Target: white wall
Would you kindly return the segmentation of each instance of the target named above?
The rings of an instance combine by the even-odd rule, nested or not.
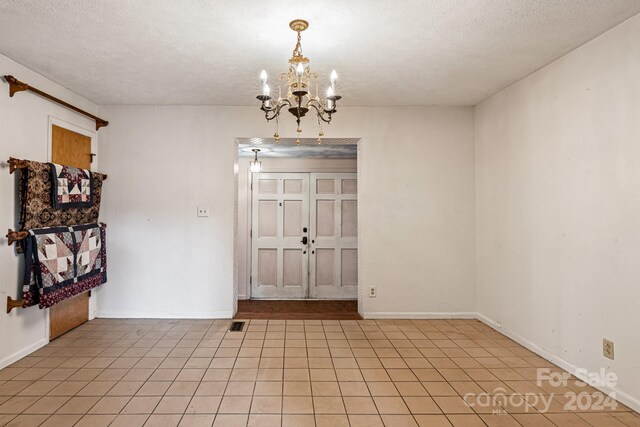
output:
[[[477,217],[478,311],[487,318],[502,325],[503,330],[528,343],[566,367],[577,367],[596,372],[603,366],[619,375],[618,397],[640,409],[640,226],[640,55],[640,15],[608,32],[478,105],[475,118],[477,189]],[[616,358],[613,362],[602,356],[602,337],[615,341]]]
[[[103,106],[99,113],[111,122],[101,133],[101,167],[109,176],[109,185],[116,189],[105,195],[103,206],[104,217],[109,226],[109,286],[100,290],[98,314],[103,316],[210,317],[230,316],[233,310],[234,198],[234,160],[236,153],[235,137],[270,136],[274,131],[256,107],[167,107]],[[343,108],[325,130],[326,137],[361,137],[363,141],[359,162],[360,231],[362,260],[361,277],[364,284],[378,286],[378,298],[364,300],[364,313],[369,316],[427,316],[431,313],[475,312],[475,233],[473,109],[466,107],[434,108]],[[295,125],[288,119],[279,124],[282,137],[295,136]],[[210,218],[196,218],[197,204],[207,204],[210,209]],[[301,137],[313,137],[314,121],[307,119]]]
[[[249,278],[251,269],[250,260],[251,259],[249,234],[251,214],[251,205],[250,176],[249,165],[251,158],[242,157],[238,159],[238,246],[237,262],[238,270],[238,298],[245,299],[250,296]],[[263,172],[357,172],[357,159],[333,159],[311,158],[264,158],[262,162]]]
[[[3,237],[7,228],[17,229],[17,222],[15,185],[17,180],[14,175],[9,175],[6,160],[10,157],[22,158],[41,161],[48,161],[48,132],[50,116],[89,130],[95,129],[95,122],[31,93],[20,92],[9,98],[9,85],[0,80],[0,171],[0,227]],[[47,311],[36,307],[14,309],[10,314],[5,314],[5,305],[6,297],[21,298],[22,262],[22,255],[18,256],[12,247],[8,247],[6,238],[2,237],[0,241],[0,302],[2,306],[0,312],[0,368],[12,362],[47,343],[48,332]],[[96,105],[5,57],[0,54],[0,75],[10,75],[90,112],[97,113]]]

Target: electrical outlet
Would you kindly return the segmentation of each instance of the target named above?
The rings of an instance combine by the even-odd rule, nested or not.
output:
[[[206,206],[198,206],[197,209],[197,216],[200,217],[209,217],[209,208]]]
[[[603,355],[608,358],[613,360],[614,358],[614,342],[607,339],[603,339]]]
[[[377,296],[377,288],[375,286],[371,286],[370,288],[369,286],[369,297],[374,298]]]

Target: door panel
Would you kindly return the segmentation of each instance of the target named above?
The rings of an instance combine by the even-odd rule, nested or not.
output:
[[[270,249],[260,248],[258,251],[258,267],[257,282],[260,287],[273,287],[277,286],[277,249]]]
[[[341,229],[341,237],[357,237],[357,200],[342,200],[341,211],[342,218],[341,220],[342,224]]]
[[[316,193],[319,194],[334,194],[334,190],[335,180],[333,179],[317,179],[316,182]]]
[[[357,249],[342,249],[341,254],[341,282],[342,286],[353,286],[357,287]]]
[[[341,183],[342,190],[342,194],[357,194],[357,180],[355,179],[342,179],[342,185]]]
[[[335,262],[334,260],[335,256],[335,249],[319,248],[315,250],[315,286],[328,286],[332,287],[335,286],[335,276],[334,272]]]
[[[302,230],[309,227],[309,175],[302,173],[253,173],[252,180],[253,195],[252,206],[252,269],[251,280],[252,298],[270,298],[291,299],[306,298],[308,291],[308,259],[307,246],[301,242],[303,236],[308,236]]]
[[[306,264],[306,255],[303,256],[303,249],[283,249],[283,286],[288,287],[304,287],[305,285],[303,279],[304,262]]]
[[[325,237],[331,237],[335,235],[335,216],[334,212],[335,200],[317,200],[315,204],[316,222],[311,226],[314,227],[316,232],[316,236]]]
[[[53,125],[52,128],[52,162],[86,169],[91,169],[91,138],[87,136]],[[88,291],[65,300],[57,304],[50,308],[50,339],[53,339],[63,334],[87,321],[89,312],[88,306],[89,296]]]
[[[285,200],[283,203],[283,210],[284,220],[283,224],[284,230],[284,237],[300,237],[303,227],[306,227],[307,219],[303,217],[303,200]]]
[[[302,184],[302,179],[284,179],[284,193],[287,194],[302,194],[303,187]]]
[[[311,244],[310,267],[310,298],[340,299],[357,299],[357,181],[355,173],[317,173],[310,175],[312,194],[311,192],[310,231]]]
[[[258,222],[258,237],[277,237],[278,217],[278,200],[259,200],[257,204],[258,208],[259,221]]]
[[[259,182],[258,190],[260,194],[276,194],[277,192],[277,180],[275,179],[260,179]]]

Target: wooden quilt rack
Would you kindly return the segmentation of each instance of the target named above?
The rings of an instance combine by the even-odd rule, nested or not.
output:
[[[19,159],[11,157],[6,161],[9,165],[9,174],[13,174],[15,170],[27,168],[28,164],[26,160]],[[103,180],[107,180],[107,175],[103,173]]]
[[[17,241],[26,239],[29,235],[28,231],[15,231],[9,228],[6,236],[9,246]],[[9,165],[9,173],[12,174],[17,169],[25,169],[28,165],[26,160],[11,158],[7,161]],[[7,307],[6,312],[10,313],[13,308],[26,308],[26,302],[21,299],[17,300],[7,295]],[[107,180],[107,175],[103,175],[103,180]]]
[[[53,102],[63,106],[95,121],[95,127],[97,132],[102,127],[107,126],[109,122],[58,98],[34,87],[17,79],[11,75],[4,75],[4,79],[9,85],[9,96],[12,97],[17,93],[23,91],[29,91]]]

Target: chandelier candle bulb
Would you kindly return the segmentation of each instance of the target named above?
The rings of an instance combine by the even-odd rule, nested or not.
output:
[[[268,78],[267,75],[266,70],[262,70],[261,74],[260,75],[260,80],[262,81],[263,85],[267,83]]]

